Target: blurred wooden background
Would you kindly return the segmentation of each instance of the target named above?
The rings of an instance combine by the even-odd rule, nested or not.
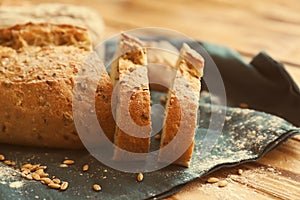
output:
[[[57,2],[71,3],[92,8],[102,16],[106,24],[105,38],[121,31],[141,27],[159,27],[173,29],[196,39],[225,45],[238,51],[248,60],[263,49],[275,59],[284,63],[287,69],[299,85],[300,83],[300,2],[296,0],[267,0],[261,1],[257,0],[251,1],[229,0],[225,1],[221,0],[154,0],[150,1],[138,0],[58,0]],[[207,176],[189,184],[181,191],[168,199],[300,199],[300,137],[296,136],[277,149],[269,153],[261,160],[234,168],[220,170],[209,176],[215,176],[221,179],[226,179],[229,183],[226,187],[220,188],[215,184],[206,184]],[[11,0],[2,0],[2,4],[16,4],[21,3]],[[29,3],[52,2],[43,0],[30,0]],[[243,175],[236,175],[239,168],[244,170]]]

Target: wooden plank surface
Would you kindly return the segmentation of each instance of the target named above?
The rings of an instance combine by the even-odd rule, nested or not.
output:
[[[131,28],[151,26],[174,29],[196,39],[208,41],[232,47],[250,53],[256,53],[261,50],[265,50],[273,56],[278,59],[296,63],[300,63],[299,57],[300,53],[300,3],[296,0],[280,0],[250,1],[228,0],[225,2],[221,0],[205,0],[201,1],[191,0],[167,0],[161,1],[157,0],[153,1],[135,0],[91,0],[87,1],[71,0],[59,0],[59,2],[68,2],[91,7],[99,12],[105,20],[108,28],[107,36],[125,29]],[[45,0],[32,0],[38,2],[45,2]]]
[[[91,0],[87,1],[73,0],[59,0],[58,2],[72,3],[89,7],[97,11],[104,18],[106,25],[105,38],[121,31],[134,28],[151,26],[174,29],[196,39],[225,45],[233,48],[249,59],[263,49],[274,58],[285,63],[287,69],[299,85],[300,83],[300,4],[298,0],[260,0],[249,1],[229,0],[225,2],[221,0],[205,0],[201,1],[191,0],[166,0],[162,1],[156,0],[149,1],[137,0]],[[223,169],[213,174],[190,183],[181,191],[167,199],[300,199],[300,135],[288,141],[277,149],[267,154],[260,160],[256,162],[242,165],[236,168]],[[211,176],[215,176],[221,179],[226,179],[229,183],[226,187],[220,188],[215,184],[206,184],[206,179]],[[29,0],[34,3],[52,1],[38,0]],[[3,4],[16,2],[11,0],[2,0]],[[242,176],[237,174],[238,169],[244,169]]]

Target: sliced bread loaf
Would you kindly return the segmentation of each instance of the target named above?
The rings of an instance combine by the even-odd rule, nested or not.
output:
[[[24,25],[18,25],[8,28],[0,29],[0,114],[0,133],[0,142],[13,144],[63,148],[82,148],[83,146],[77,134],[73,119],[72,108],[72,93],[74,86],[74,79],[77,74],[79,69],[83,66],[86,58],[91,53],[91,43],[86,29],[68,25],[40,24],[35,24],[29,23]],[[109,77],[104,68],[103,74],[100,78],[97,93],[95,94],[98,120],[108,137],[112,140],[114,132],[114,121],[111,112],[108,112],[111,108],[110,100],[112,92],[112,85]],[[106,99],[101,97],[106,95]]]

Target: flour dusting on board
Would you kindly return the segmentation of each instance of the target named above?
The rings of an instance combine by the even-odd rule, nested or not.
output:
[[[19,176],[17,176],[18,172],[18,171],[10,167],[4,165],[0,163],[0,185],[9,185],[9,187],[14,188],[19,188],[23,186],[24,184],[25,183],[21,180],[19,180]]]

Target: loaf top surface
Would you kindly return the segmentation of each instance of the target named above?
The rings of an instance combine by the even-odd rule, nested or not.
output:
[[[11,48],[5,47],[0,46],[0,81],[2,82],[23,83],[38,82],[47,80],[48,81],[56,80],[60,78],[70,78],[71,75],[77,74],[78,70],[78,67],[82,65],[89,51],[72,46],[40,47],[30,47],[26,49],[26,51],[17,52],[17,51]]]
[[[24,24],[29,22],[38,23],[70,24],[73,25],[87,28],[92,38],[94,46],[98,44],[103,36],[105,27],[102,17],[98,13],[98,12],[90,8],[85,7],[71,4],[59,3],[44,3],[32,4],[24,0],[21,5],[10,5],[9,1],[0,6],[0,28],[12,26],[16,24]]]
[[[61,78],[68,78],[78,72],[78,67],[82,65],[91,48],[91,42],[87,30],[83,28],[70,25],[59,25],[43,23],[39,24],[28,23],[23,25],[16,25],[12,27],[0,29],[0,81],[3,82],[24,83],[44,81],[49,81]]]
[[[61,24],[57,24],[41,23],[37,24],[31,23],[16,25],[11,27],[5,28],[0,29],[0,46],[10,47],[17,50],[23,48],[30,46],[37,46],[41,47],[46,46],[75,46],[79,48],[83,48],[87,50],[91,50],[91,41],[88,34],[87,29],[81,27],[77,27],[72,25]]]

